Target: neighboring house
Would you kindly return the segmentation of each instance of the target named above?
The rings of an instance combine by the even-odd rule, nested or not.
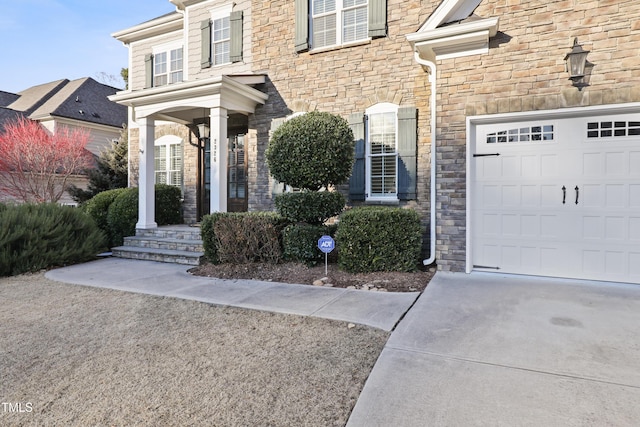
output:
[[[16,94],[0,91],[0,128],[7,122],[20,116],[39,122],[53,134],[60,125],[70,128],[79,127],[89,131],[90,137],[86,149],[96,156],[120,137],[120,132],[127,123],[127,108],[108,100],[108,96],[115,94],[118,89],[100,83],[90,78],[84,78],[71,81],[64,79],[32,87],[22,91]],[[86,186],[87,179],[83,177],[75,177],[72,183],[80,187]],[[67,195],[59,202],[64,203],[73,203],[72,199]]]
[[[272,131],[290,116],[314,110],[333,112],[349,120],[356,138],[356,160],[350,184],[343,189],[352,204],[390,204],[417,209],[430,231],[425,237],[440,270],[487,271],[640,282],[640,174],[640,63],[640,4],[633,0],[593,1],[579,4],[562,0],[508,2],[493,0],[453,0],[433,1],[367,0],[225,1],[171,0],[177,11],[113,34],[130,48],[129,89],[109,98],[129,107],[132,161],[139,162],[140,198],[139,228],[154,228],[153,182],[171,182],[184,188],[186,222],[194,222],[210,211],[273,209],[273,194],[283,187],[271,179],[263,157]],[[564,65],[576,37],[588,54],[585,76],[570,77]],[[210,138],[197,138],[196,125],[208,124]]]

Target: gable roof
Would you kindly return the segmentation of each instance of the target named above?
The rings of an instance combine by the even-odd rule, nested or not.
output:
[[[39,120],[50,117],[58,117],[121,128],[127,121],[127,108],[109,100],[108,96],[115,94],[118,89],[100,83],[91,78],[84,78],[71,81],[65,79],[43,84],[29,88],[16,94],[17,98],[5,107],[11,111],[17,112],[34,120]],[[0,122],[6,121],[7,112],[0,116]]]
[[[416,54],[424,60],[432,61],[470,55],[487,53],[489,49],[489,39],[497,34],[499,22],[498,18],[480,18],[473,13],[482,0],[443,0],[417,32],[406,35],[407,39],[411,44]]]
[[[37,120],[49,116],[62,117],[82,121],[117,127],[121,127],[127,123],[127,108],[109,100],[108,96],[115,94],[118,89],[100,83],[90,78],[83,78],[69,82],[39,107],[31,113],[30,118]]]

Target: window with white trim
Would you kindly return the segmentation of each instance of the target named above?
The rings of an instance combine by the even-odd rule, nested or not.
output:
[[[229,63],[231,62],[230,55],[230,16],[224,16],[224,17],[213,19],[212,25],[213,65],[219,65]]]
[[[174,44],[169,46],[160,46],[154,49],[153,58],[153,86],[156,87],[183,81],[183,46]]]
[[[311,0],[311,4],[310,41],[313,48],[319,48],[350,43],[368,39],[368,0]]]
[[[366,154],[367,158],[366,177],[367,200],[378,199],[398,199],[398,162],[397,131],[398,127],[397,118],[398,106],[390,103],[380,103],[366,110],[367,121],[366,138]]]
[[[154,153],[155,173],[155,184],[165,184],[182,187],[183,179],[183,168],[182,139],[173,135],[167,135],[155,141]]]

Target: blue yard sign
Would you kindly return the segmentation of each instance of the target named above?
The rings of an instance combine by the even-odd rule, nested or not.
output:
[[[325,275],[329,274],[328,273],[328,254],[334,250],[335,246],[335,242],[332,237],[327,235],[323,235],[318,241],[318,247],[325,255]]]
[[[318,248],[324,253],[328,253],[332,252],[335,248],[335,243],[334,239],[330,236],[324,235],[318,241]]]

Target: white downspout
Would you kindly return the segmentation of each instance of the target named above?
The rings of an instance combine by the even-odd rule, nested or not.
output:
[[[436,160],[437,156],[436,143],[436,63],[421,58],[418,52],[414,52],[414,58],[418,64],[428,67],[429,71],[429,81],[431,85],[430,110],[431,142],[430,200],[430,255],[428,259],[423,260],[423,265],[430,265],[435,261],[436,255]]]

